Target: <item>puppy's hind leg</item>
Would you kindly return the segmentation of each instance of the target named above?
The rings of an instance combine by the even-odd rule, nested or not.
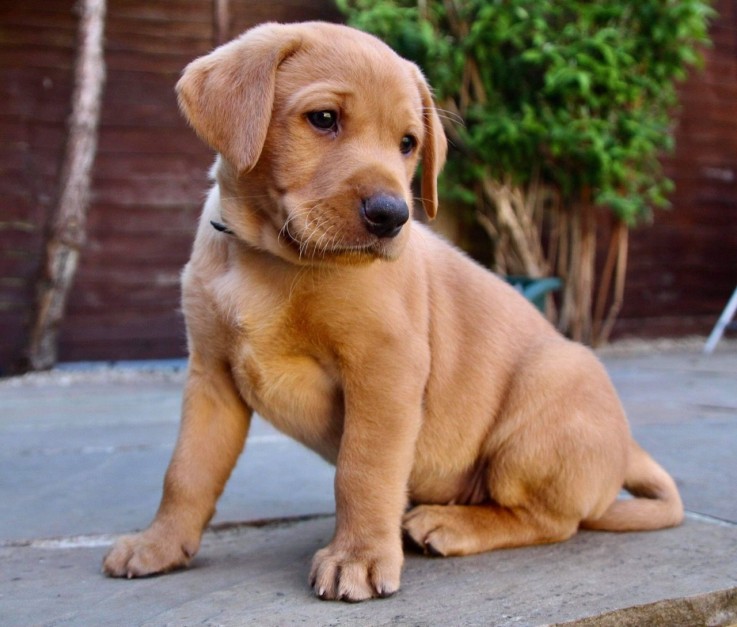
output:
[[[194,353],[190,358],[189,372],[185,391],[179,437],[165,477],[162,500],[155,518],[147,529],[139,533],[121,537],[106,556],[103,563],[103,573],[115,577],[139,577],[167,572],[187,565],[199,548],[202,532],[214,513],[216,503],[243,447],[250,422],[251,413],[240,398],[225,364],[205,364]]]
[[[507,400],[504,417],[492,432],[479,467],[487,469],[484,476],[474,477],[471,486],[459,493],[459,502],[469,505],[420,505],[405,516],[404,527],[410,538],[426,551],[441,555],[464,555],[497,549],[564,541],[575,534],[581,520],[594,519],[603,513],[615,498],[623,483],[629,437],[626,424],[613,391],[605,379],[596,379],[584,385],[576,376],[583,368],[588,376],[595,369],[572,360],[567,364],[556,364],[557,354],[547,351],[535,355],[518,374]],[[529,394],[530,389],[542,390],[536,394]]]
[[[577,533],[578,521],[574,519],[565,520],[557,517],[534,515],[523,508],[507,508],[494,503],[477,505],[419,505],[405,515],[402,528],[411,541],[429,554],[439,556],[455,556],[468,555],[503,548],[507,548],[562,541]]]

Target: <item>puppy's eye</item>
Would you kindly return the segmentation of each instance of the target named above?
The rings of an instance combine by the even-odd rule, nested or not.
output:
[[[308,112],[306,116],[311,125],[318,130],[337,130],[338,116],[338,112],[331,110],[323,110],[319,111]]]
[[[403,136],[400,143],[400,150],[402,154],[407,155],[411,154],[417,146],[417,139],[412,135],[408,135]]]

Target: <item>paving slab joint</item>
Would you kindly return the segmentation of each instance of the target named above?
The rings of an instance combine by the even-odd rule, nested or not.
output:
[[[0,540],[0,548],[70,549],[89,548],[111,546],[122,534],[105,534],[101,533],[48,538],[26,539]],[[205,537],[212,536],[216,537],[233,533],[237,534],[240,530],[259,528],[283,528],[310,521],[335,517],[333,513],[317,513],[305,515],[257,519],[245,521],[229,521],[217,523],[208,526],[204,533]]]

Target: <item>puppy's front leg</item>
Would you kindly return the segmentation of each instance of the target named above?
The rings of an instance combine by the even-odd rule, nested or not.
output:
[[[363,370],[365,379],[347,383],[345,391],[346,410],[344,428],[336,468],[335,490],[336,496],[336,529],[332,542],[314,556],[310,578],[311,584],[319,598],[359,601],[375,597],[389,596],[398,590],[403,557],[400,526],[407,496],[406,489],[412,466],[415,444],[420,427],[423,386],[410,368],[399,372],[390,366],[383,372]]]
[[[162,500],[154,521],[142,532],[120,538],[104,559],[103,570],[108,576],[133,578],[166,572],[185,566],[199,549],[202,532],[214,513],[216,503],[243,447],[250,420],[251,413],[239,396],[226,366],[220,363],[203,363],[195,353],[190,358],[189,370],[184,397],[179,437],[165,477]]]

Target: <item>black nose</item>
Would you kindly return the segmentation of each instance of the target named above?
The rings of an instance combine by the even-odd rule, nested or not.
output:
[[[368,231],[378,237],[389,238],[395,237],[409,218],[409,210],[405,201],[400,198],[385,194],[378,194],[363,200],[361,210],[364,222]]]

